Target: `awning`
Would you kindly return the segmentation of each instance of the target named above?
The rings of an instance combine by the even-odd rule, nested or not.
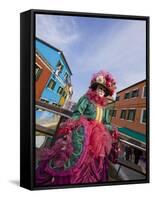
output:
[[[141,142],[146,143],[146,138],[145,134],[138,132],[135,131],[125,127],[120,127],[122,128],[118,128],[118,131],[124,134],[124,135],[136,140]]]

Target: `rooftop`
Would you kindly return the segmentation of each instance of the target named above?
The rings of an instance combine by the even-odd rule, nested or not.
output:
[[[129,89],[140,84],[147,81],[146,80],[145,78],[144,80],[140,81],[129,86],[117,92],[118,95],[119,93],[124,91],[125,90]]]
[[[69,70],[72,76],[72,72],[69,66],[63,53],[63,51],[62,51],[48,43],[39,38],[36,37],[36,41],[37,40],[50,48],[51,48],[60,53],[61,53],[62,56],[65,62],[68,67],[68,71]]]

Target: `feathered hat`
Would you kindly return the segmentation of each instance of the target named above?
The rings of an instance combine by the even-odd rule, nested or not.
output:
[[[98,84],[103,86],[108,92],[111,97],[114,93],[116,88],[116,82],[115,80],[110,73],[102,71],[99,72],[93,75],[91,82],[91,86],[90,87],[92,87],[94,85]]]

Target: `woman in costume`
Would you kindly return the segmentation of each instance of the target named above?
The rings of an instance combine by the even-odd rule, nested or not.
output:
[[[104,122],[108,124],[108,119],[106,118],[106,114],[104,109],[108,102],[107,97],[113,95],[115,91],[116,87],[116,83],[111,74],[101,71],[98,73],[93,75],[89,89],[86,94],[82,96],[79,100],[73,113],[72,118],[61,124],[61,125],[57,132],[57,139],[52,147],[42,149],[39,153],[39,158],[40,160],[38,168],[36,170],[36,186],[62,185],[69,184],[96,183],[100,183],[108,181],[108,174],[109,160],[116,163],[119,150],[118,145],[118,134],[117,130],[110,125],[107,126]]]

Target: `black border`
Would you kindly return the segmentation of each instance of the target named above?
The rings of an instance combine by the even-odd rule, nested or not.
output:
[[[149,16],[124,15],[112,14],[90,13],[79,12],[47,10],[41,10],[33,9],[28,11],[27,11],[20,14],[20,57],[21,61],[20,64],[21,68],[20,72],[20,94],[21,102],[20,106],[21,110],[20,114],[21,118],[20,125],[21,123],[20,144],[20,186],[31,190],[50,189],[74,188],[79,187],[104,186],[129,184],[150,183],[150,171],[149,152],[150,146],[149,139],[149,104],[149,90],[150,86],[149,79],[149,73],[150,69],[149,64],[149,30],[150,20]],[[141,20],[146,21],[146,73],[147,99],[146,97],[147,106],[146,104],[147,116],[146,131],[148,134],[146,134],[146,150],[147,166],[146,179],[140,180],[118,181],[101,183],[89,184],[82,184],[50,186],[46,186],[36,187],[35,184],[35,134],[35,89],[35,73],[34,69],[35,61],[35,18],[36,14],[44,14],[55,15],[72,16],[87,17],[120,19],[129,20]],[[26,72],[24,68],[28,70]],[[26,132],[29,131],[29,134]]]

